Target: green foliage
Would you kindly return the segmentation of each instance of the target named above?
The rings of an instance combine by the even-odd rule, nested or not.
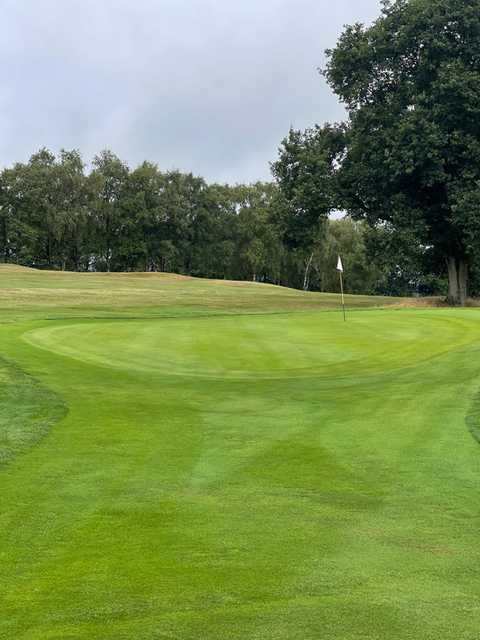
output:
[[[336,270],[338,255],[341,254],[344,266],[344,282],[345,290],[351,293],[375,293],[378,282],[381,274],[376,264],[372,262],[367,252],[366,241],[366,225],[356,222],[349,219],[331,221],[328,225],[325,236],[319,248],[315,254],[313,264],[313,270],[319,283],[312,275],[312,286],[322,291],[340,291],[338,272]]]
[[[116,156],[108,151],[103,151],[93,160],[93,171],[89,177],[95,197],[92,203],[93,243],[96,268],[110,271],[121,255],[124,240],[130,241],[125,229],[129,222],[123,214],[125,213],[122,205],[129,172],[127,166]]]
[[[340,202],[352,215],[376,224],[380,221],[391,225],[400,232],[406,230],[415,234],[416,242],[432,248],[438,273],[444,272],[449,262],[450,296],[453,302],[463,303],[466,295],[466,267],[480,258],[478,249],[479,225],[475,207],[480,177],[480,102],[480,14],[478,0],[400,0],[384,3],[382,15],[370,28],[357,24],[347,28],[330,54],[325,77],[346,106],[349,114],[345,155],[338,175]]]
[[[280,148],[278,160],[272,164],[272,172],[276,179],[286,204],[287,220],[285,235],[288,244],[297,247],[309,248],[318,240],[322,225],[335,207],[335,174],[337,165],[344,151],[344,127],[327,125],[323,128],[317,127],[302,132],[291,129],[288,136],[284,139]]]
[[[259,183],[245,186],[209,185],[201,178],[175,171],[161,172],[156,165],[145,162],[132,171],[111,151],[104,151],[94,159],[91,174],[85,174],[82,161],[77,151],[62,151],[58,158],[46,150],[41,150],[26,164],[18,164],[0,174],[0,250],[3,261],[56,269],[112,271],[174,271],[203,276],[271,279],[270,273],[278,279],[280,267],[274,256],[279,254],[279,233],[273,221],[273,205],[276,189],[274,185]]]
[[[345,128],[325,126],[302,133],[291,131],[273,168],[277,182],[230,186],[206,183],[202,178],[176,171],[161,172],[155,164],[145,162],[131,170],[111,151],[103,151],[94,159],[91,173],[86,173],[78,151],[62,151],[57,158],[45,148],[33,155],[29,162],[5,169],[0,175],[0,250],[4,261],[45,268],[81,271],[168,271],[220,279],[254,280],[319,291],[338,291],[338,279],[335,266],[338,253],[342,254],[346,265],[345,284],[348,293],[382,293],[404,295],[416,291],[432,292],[430,287],[422,289],[417,271],[403,268],[404,277],[395,277],[399,265],[387,257],[386,243],[374,243],[365,226],[348,220],[332,221],[328,219],[338,193],[338,168],[344,157]],[[475,195],[472,191],[469,202],[474,217]],[[400,245],[397,241],[395,251],[388,254],[398,256]]]
[[[389,222],[372,227],[365,226],[365,247],[368,258],[378,271],[374,285],[374,292],[381,295],[406,296],[415,294],[426,295],[445,295],[447,290],[446,281],[435,274],[435,260],[433,252],[420,244],[414,230],[408,229],[397,230]]]
[[[290,133],[302,145],[294,151],[312,162],[307,171],[302,171],[302,188],[296,188],[294,181],[285,189],[283,181],[232,186],[206,183],[202,178],[177,171],[162,172],[155,164],[145,162],[132,170],[109,150],[95,157],[91,172],[87,174],[78,151],[62,151],[57,158],[45,148],[33,156],[28,163],[5,169],[0,175],[0,250],[3,261],[44,268],[81,271],[170,271],[190,275],[222,279],[254,280],[325,291],[329,287],[336,288],[336,274],[329,242],[327,214],[331,205],[332,191],[326,198],[321,191],[333,178],[335,158],[341,148],[342,132],[334,129],[314,130],[305,137]],[[361,254],[365,260],[362,234],[350,236],[360,243],[357,247],[347,240],[347,232],[332,251],[349,253],[352,270],[347,280],[347,291],[368,293],[373,289],[369,277],[353,254]],[[333,173],[326,181],[317,170],[328,165]],[[286,169],[287,157],[277,163],[277,174]],[[307,208],[310,196],[315,198],[318,209]],[[332,223],[335,229],[351,223]],[[288,143],[290,154],[294,152],[293,143]]]

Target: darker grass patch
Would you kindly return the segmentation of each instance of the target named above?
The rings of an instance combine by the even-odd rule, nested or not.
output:
[[[480,391],[475,395],[465,419],[466,424],[470,432],[476,441],[480,444]]]
[[[4,465],[13,461],[16,457],[30,449],[41,441],[47,434],[53,425],[67,414],[67,406],[59,396],[22,371],[17,366],[0,358],[0,468]]]

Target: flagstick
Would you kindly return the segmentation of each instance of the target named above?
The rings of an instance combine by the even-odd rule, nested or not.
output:
[[[342,305],[344,322],[346,322],[345,302],[344,298],[343,279],[343,272],[339,270],[340,279],[341,293]]]

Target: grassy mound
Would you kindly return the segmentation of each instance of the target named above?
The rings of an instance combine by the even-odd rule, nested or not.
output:
[[[119,312],[136,316],[179,314],[206,312],[225,313],[307,311],[338,309],[340,302],[339,294],[325,294],[305,292],[262,283],[209,280],[162,273],[86,273],[52,272],[5,266],[0,271],[0,301],[4,318],[23,317],[28,313],[30,317],[87,316],[118,316]],[[393,306],[423,306],[429,302],[416,299],[363,296],[346,296],[349,308],[363,308]]]

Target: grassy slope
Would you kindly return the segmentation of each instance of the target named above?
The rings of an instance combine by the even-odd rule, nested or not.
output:
[[[85,273],[45,272],[19,267],[0,265],[0,303],[4,318],[29,316],[54,317],[71,315],[78,316],[109,316],[130,313],[134,315],[159,315],[175,313],[182,314],[204,312],[251,312],[338,309],[339,296],[335,294],[318,294],[305,292],[258,283],[204,280],[171,274],[147,273],[105,274]],[[361,296],[347,296],[348,307],[357,308],[409,304],[409,299]]]
[[[352,312],[345,326],[336,314],[315,312],[331,306],[331,299],[258,285],[235,285],[163,277],[72,275],[0,270],[5,322],[0,327],[0,353],[35,378],[52,412],[64,402],[69,412],[35,445],[0,470],[0,562],[2,577],[0,637],[24,640],[65,639],[299,639],[471,639],[477,637],[480,615],[478,479],[480,470],[479,448],[466,428],[477,423],[475,396],[480,383],[478,311],[410,310]],[[1,417],[18,415],[18,400],[3,403]],[[352,298],[349,305],[368,306],[369,300]],[[22,423],[32,430],[32,415]]]

